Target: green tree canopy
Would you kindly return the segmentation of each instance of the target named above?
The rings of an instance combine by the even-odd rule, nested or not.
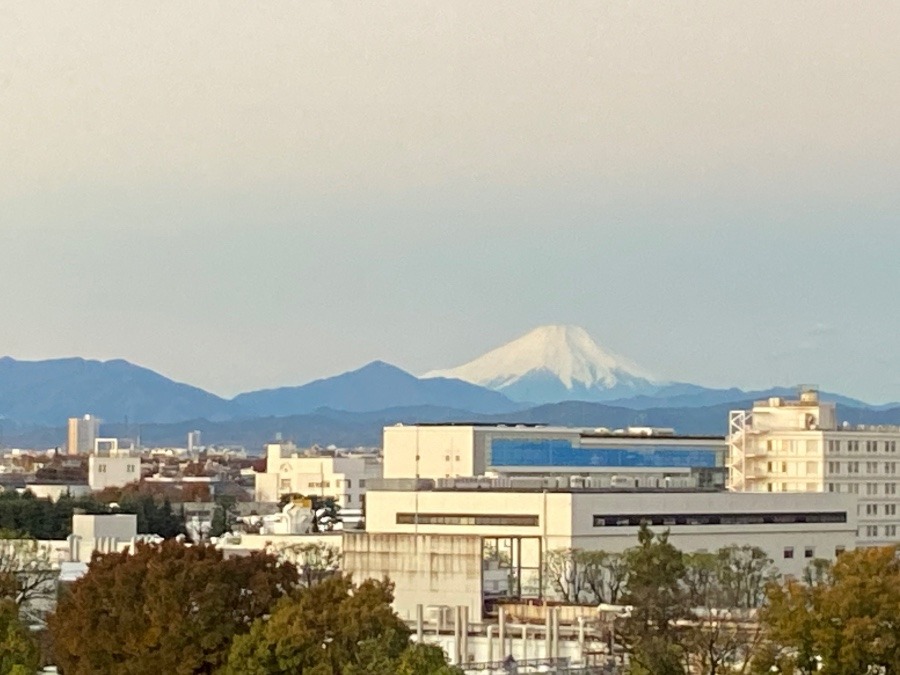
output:
[[[276,602],[297,583],[295,567],[263,552],[225,559],[221,551],[208,546],[185,546],[171,539],[159,545],[138,544],[134,553],[94,554],[86,574],[72,585],[70,592],[64,595],[49,622],[56,662],[67,675],[170,673],[174,675],[214,672],[224,661],[234,636],[248,631],[254,620],[269,613]]]
[[[17,606],[11,599],[0,599],[0,673],[7,675],[33,675],[38,669],[40,658],[39,648],[26,626],[20,621]]]
[[[335,576],[308,588],[302,588],[280,601],[270,617],[257,620],[247,634],[235,638],[224,673],[231,675],[448,675],[459,671],[448,667],[441,649],[432,646],[410,644],[410,629],[391,609],[393,585],[386,581],[367,580],[356,588],[348,576]]]
[[[820,564],[802,581],[790,579],[770,587],[767,605],[761,615],[773,648],[758,666],[762,671],[773,666],[786,673],[819,673],[826,675],[877,673],[896,675],[900,672],[900,561],[896,547],[858,549],[843,554],[828,571]]]

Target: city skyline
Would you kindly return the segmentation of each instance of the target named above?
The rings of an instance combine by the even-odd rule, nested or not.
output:
[[[666,6],[519,3],[513,6],[448,3],[295,6],[277,2],[261,7],[230,3],[202,8],[95,3],[73,7],[61,2],[3,8],[11,36],[0,43],[0,167],[0,242],[5,280],[0,290],[0,352],[21,360],[59,357],[122,358],[221,395],[324,378],[380,358],[416,374],[461,364],[544,323],[583,325],[604,347],[629,357],[662,379],[745,389],[808,382],[874,403],[900,400],[900,366],[893,354],[900,323],[892,308],[900,225],[900,130],[893,119],[900,106],[900,48],[891,31],[900,13],[894,3],[823,7],[817,3]]]

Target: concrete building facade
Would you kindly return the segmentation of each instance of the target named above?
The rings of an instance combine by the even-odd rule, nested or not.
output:
[[[267,445],[266,452],[267,462],[266,471],[255,475],[255,499],[259,502],[277,501],[284,495],[295,493],[307,496],[331,497],[343,509],[355,510],[364,508],[368,481],[382,477],[382,465],[378,457],[364,456],[303,455],[292,443],[273,443]]]
[[[568,428],[531,425],[421,424],[391,426],[384,429],[384,478],[408,478],[415,477],[436,479],[490,475],[503,476],[615,476],[623,481],[622,487],[634,486],[633,479],[656,477],[661,481],[692,476],[698,485],[724,488],[725,476],[726,441],[724,437],[696,436],[677,436],[672,429],[633,428],[622,430]]]
[[[629,491],[564,488],[523,490],[498,487],[460,488],[425,479],[404,481],[389,480],[369,491],[366,533],[344,535],[344,568],[358,578],[390,576],[397,584],[395,607],[404,618],[412,619],[417,606],[466,605],[472,621],[481,621],[484,597],[509,593],[522,599],[552,596],[543,571],[548,552],[572,548],[620,553],[635,545],[642,521],[658,531],[669,530],[671,543],[687,552],[712,551],[731,545],[759,547],[768,554],[781,574],[800,576],[812,559],[832,559],[855,546],[857,527],[855,499],[850,495],[818,493],[740,494],[716,491],[634,490]],[[506,560],[504,569],[494,569],[488,564],[491,559]],[[453,561],[434,553],[447,550]]]
[[[108,487],[120,487],[137,481],[141,479],[140,458],[124,455],[103,456],[91,454],[88,459],[88,483],[92,491],[98,491]]]

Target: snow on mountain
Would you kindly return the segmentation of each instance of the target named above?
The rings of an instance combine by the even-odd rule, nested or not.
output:
[[[423,377],[443,377],[459,379],[500,391],[513,400],[541,403],[575,400],[601,401],[655,393],[662,383],[628,359],[608,351],[599,346],[584,329],[576,326],[550,325],[536,328],[525,335],[487,353],[466,364],[454,368],[428,372]]]

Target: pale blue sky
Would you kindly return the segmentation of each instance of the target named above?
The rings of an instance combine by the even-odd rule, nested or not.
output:
[[[810,382],[875,401],[900,400],[898,285],[900,233],[900,5],[893,2],[620,3],[472,2],[309,3],[51,2],[0,2],[0,352],[24,359],[56,356],[123,357],[222,394],[313,379],[382,358],[415,372],[461,363],[542,323],[574,323],[661,377],[718,386]]]

